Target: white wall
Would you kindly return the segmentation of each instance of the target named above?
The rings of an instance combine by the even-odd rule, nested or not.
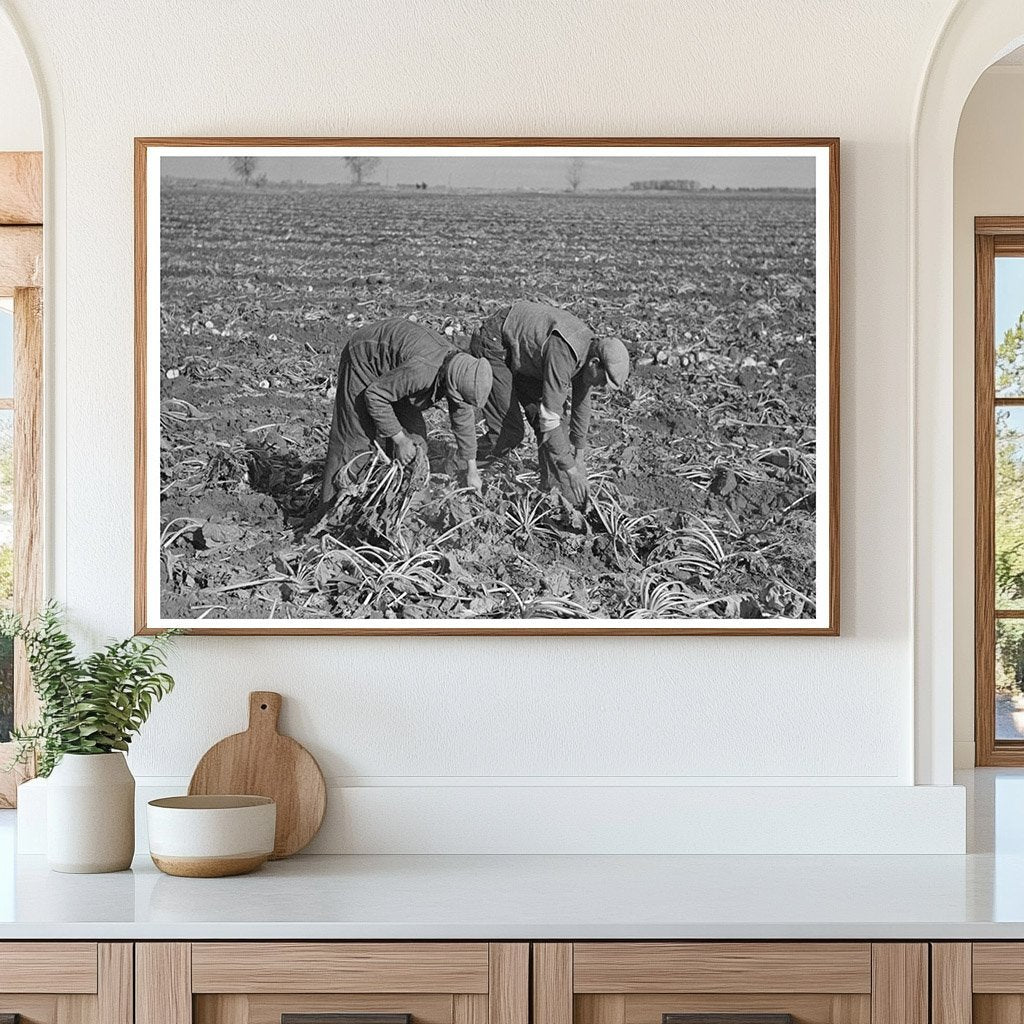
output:
[[[43,133],[36,87],[24,49],[13,28],[4,16],[0,16],[0,151],[37,151],[43,148]]]
[[[954,330],[954,499],[955,503],[954,674],[955,739],[957,767],[968,767],[974,764],[974,594],[974,217],[986,215],[1024,215],[1024,65],[1007,65],[991,68],[980,77],[964,108],[957,137],[954,168],[955,207],[954,236],[955,253]]]
[[[285,726],[312,747],[329,777],[372,788],[415,783],[434,788],[503,784],[677,783],[681,785],[906,786],[913,782],[914,699],[912,657],[908,162],[915,95],[947,2],[832,4],[727,0],[701,8],[662,0],[546,4],[462,5],[453,0],[290,4],[268,1],[185,4],[7,2],[42,67],[55,128],[49,189],[50,277],[53,589],[88,638],[129,633],[132,627],[132,137],[136,135],[387,135],[400,134],[839,135],[843,142],[842,256],[843,635],[840,639],[764,638],[519,639],[193,638],[181,640],[172,666],[180,685],[135,746],[131,763],[139,775],[180,780],[211,741],[240,726],[249,688],[279,688],[288,698]]]

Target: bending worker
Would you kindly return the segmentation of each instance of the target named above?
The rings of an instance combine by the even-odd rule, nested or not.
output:
[[[467,485],[479,489],[481,482],[477,462],[476,414],[489,395],[492,382],[492,369],[486,360],[458,351],[448,340],[432,330],[403,318],[391,318],[357,329],[340,355],[337,386],[322,488],[322,501],[332,499],[340,483],[356,479],[377,441],[387,453],[405,465],[417,458],[416,436],[426,442],[427,430],[423,413],[446,398],[460,465],[464,467]],[[338,479],[342,469],[348,474]]]
[[[521,300],[489,316],[471,337],[470,352],[489,361],[495,382],[483,410],[491,446],[489,457],[496,458],[517,447],[524,438],[523,412],[537,436],[540,486],[544,491],[557,484],[569,499],[581,506],[587,494],[585,459],[591,413],[590,392],[593,387],[621,388],[629,374],[629,354],[623,342],[615,337],[598,337],[582,320],[567,312],[545,304]]]

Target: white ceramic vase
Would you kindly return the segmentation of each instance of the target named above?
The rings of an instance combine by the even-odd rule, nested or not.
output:
[[[135,832],[134,816],[135,781],[121,752],[87,755],[65,754],[47,780],[47,862],[52,870],[70,873],[100,873],[124,870],[130,867],[134,852]]]

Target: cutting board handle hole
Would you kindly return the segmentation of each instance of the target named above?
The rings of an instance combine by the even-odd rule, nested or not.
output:
[[[261,710],[267,710],[268,706],[266,703],[264,703],[260,705]]]

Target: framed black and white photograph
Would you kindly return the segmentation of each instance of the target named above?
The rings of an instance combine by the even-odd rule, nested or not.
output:
[[[654,634],[838,634],[838,533],[838,140],[827,139],[137,139],[136,149],[136,627],[142,633],[177,627],[200,633]]]

